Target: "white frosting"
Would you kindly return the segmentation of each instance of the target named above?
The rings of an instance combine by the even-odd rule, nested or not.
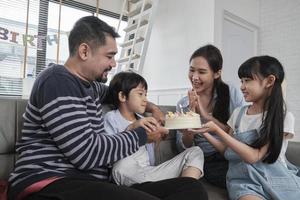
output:
[[[201,126],[201,122],[200,117],[201,116],[196,113],[192,112],[182,113],[176,113],[168,112],[167,116],[166,114],[165,128],[170,129],[181,129],[196,128],[200,128]]]

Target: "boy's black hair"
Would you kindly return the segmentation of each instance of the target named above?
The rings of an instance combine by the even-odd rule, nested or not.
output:
[[[214,90],[212,91],[216,91],[217,95],[216,101],[213,108],[213,116],[221,122],[225,124],[227,124],[227,122],[229,118],[230,100],[229,87],[226,83],[222,81],[221,76],[220,77],[220,78],[214,80]],[[223,59],[220,50],[216,47],[212,45],[206,45],[202,47],[201,47],[194,52],[190,58],[190,63],[194,58],[199,57],[203,57],[208,63],[211,70],[215,73],[222,69],[223,61]]]
[[[260,148],[267,144],[269,144],[266,156],[263,160],[263,162],[270,163],[274,163],[278,158],[280,154],[284,135],[284,120],[285,116],[286,108],[283,97],[281,84],[283,83],[285,73],[282,65],[276,58],[269,56],[259,56],[248,59],[239,67],[238,74],[240,78],[249,78],[254,79],[254,76],[266,78],[270,75],[274,75],[276,79],[270,95],[264,103],[263,110],[263,116],[262,123],[260,129],[260,138],[251,145],[255,148]]]
[[[119,98],[119,92],[121,92],[127,97],[128,97],[131,90],[135,88],[139,85],[141,84],[145,89],[146,91],[148,88],[147,83],[145,79],[140,75],[136,73],[129,71],[125,72],[120,72],[114,76],[109,85],[109,92],[111,96],[111,99],[115,108],[118,108],[120,103]]]
[[[115,32],[114,28],[110,26],[106,23],[98,18],[99,17],[91,16],[87,16],[79,19],[75,24],[70,32],[68,39],[69,45],[69,52],[70,56],[74,56],[79,46],[83,43],[87,43],[91,48],[93,50],[101,46],[106,44],[106,36],[110,36],[114,38],[115,38],[119,37],[118,33]]]

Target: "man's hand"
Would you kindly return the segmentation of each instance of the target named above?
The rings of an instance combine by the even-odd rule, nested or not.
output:
[[[181,129],[179,130],[185,137],[192,138],[193,139],[195,134],[198,134],[194,132],[189,129]]]
[[[152,132],[156,131],[156,130],[159,125],[159,124],[155,118],[151,117],[144,117],[146,118],[142,118],[134,122],[128,126],[126,130],[131,130],[135,129],[139,127],[143,127],[147,132]]]
[[[180,129],[182,130],[178,130],[182,133],[182,141],[185,147],[189,147],[193,146],[194,136],[199,133],[195,132],[193,132],[188,129]]]
[[[153,110],[155,111],[152,113],[152,115],[157,121],[160,125],[164,125],[165,123],[165,114],[158,108]]]
[[[168,135],[169,131],[169,130],[163,127],[159,126],[160,127],[157,127],[156,131],[152,132],[148,132],[147,130],[147,141],[148,143],[157,142],[161,140],[162,139],[163,139]]]
[[[165,115],[159,108],[159,107],[154,104],[150,102],[147,103],[146,111],[152,113],[152,115],[157,121],[160,125],[164,125],[165,121]]]

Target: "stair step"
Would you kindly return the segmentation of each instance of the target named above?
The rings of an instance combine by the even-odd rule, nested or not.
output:
[[[123,43],[118,44],[121,49],[121,57],[117,61],[118,63],[117,72],[127,70],[133,70],[138,73],[142,73],[143,66],[145,61],[146,53],[149,43],[154,16],[156,12],[158,5],[159,0],[123,0],[123,6],[122,13],[128,17],[128,25],[122,30],[126,33]],[[127,2],[127,7],[125,6]],[[138,44],[135,46],[133,45]]]
[[[132,45],[134,40],[133,38],[132,40],[130,40],[119,45],[122,47],[127,47]],[[143,37],[138,37],[140,38],[136,39],[136,44],[145,40],[144,39]]]
[[[137,23],[134,24],[125,28],[124,29],[125,32],[129,32],[137,28]],[[141,21],[140,26],[141,27],[147,24],[148,24],[148,20],[145,19]]]
[[[141,8],[142,10],[141,5],[139,8],[138,6],[135,10],[128,12],[127,16],[129,17],[133,17],[141,13]],[[146,5],[145,3],[145,7],[143,11],[145,11],[151,8],[152,6],[152,4],[151,3],[147,3]]]
[[[129,61],[129,57],[125,57],[120,59],[116,62],[121,63],[128,62]],[[140,58],[140,55],[136,54],[134,54],[131,59],[133,60],[136,59]]]

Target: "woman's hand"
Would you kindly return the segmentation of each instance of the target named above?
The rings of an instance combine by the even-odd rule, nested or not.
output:
[[[204,108],[199,95],[197,94],[195,90],[194,91],[193,89],[188,91],[189,103],[189,109],[194,112],[198,113],[203,118],[208,119],[209,115],[210,116],[208,112]]]
[[[213,116],[207,111],[212,110],[212,107],[211,109],[204,106],[203,107],[203,102],[201,102],[201,99],[199,95],[194,90],[190,90],[188,93],[190,109],[191,110],[199,114],[201,118],[201,120],[206,121],[212,121],[218,126],[226,132],[227,132],[231,129],[230,128],[228,125],[221,122]],[[208,106],[209,108],[210,104],[210,102]]]
[[[194,112],[197,112],[198,103],[197,100],[198,97],[195,91],[194,90],[190,90],[188,91],[189,105],[189,109]]]
[[[155,132],[157,128],[159,125],[159,124],[155,118],[151,117],[144,117],[146,118],[142,118],[134,122],[128,126],[126,130],[131,130],[135,129],[139,127],[143,127],[147,132]]]

